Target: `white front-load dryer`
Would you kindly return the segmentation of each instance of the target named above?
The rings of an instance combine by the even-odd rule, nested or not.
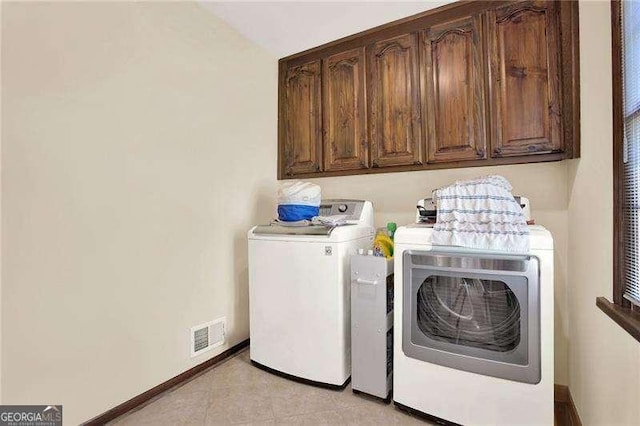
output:
[[[257,366],[273,372],[315,384],[336,387],[345,387],[351,374],[350,355],[350,298],[349,259],[361,248],[371,248],[374,235],[372,202],[353,200],[323,200],[320,209],[321,216],[347,215],[347,225],[334,227],[315,226],[291,227],[275,224],[253,227],[248,234],[251,361]]]
[[[398,407],[419,413],[438,421],[469,425],[552,425],[554,420],[553,279],[553,241],[549,232],[541,226],[530,226],[530,253],[522,254],[430,245],[433,227],[417,224],[399,228],[395,233],[394,372],[394,402]]]

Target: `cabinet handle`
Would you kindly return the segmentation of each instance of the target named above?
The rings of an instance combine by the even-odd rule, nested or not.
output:
[[[378,284],[378,280],[370,280],[359,278],[357,278],[356,281],[357,284],[372,285],[376,285]]]

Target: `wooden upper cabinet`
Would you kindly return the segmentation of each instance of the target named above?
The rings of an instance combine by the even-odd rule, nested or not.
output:
[[[514,0],[510,1],[460,1],[283,58],[279,62],[278,175],[280,179],[307,178],[342,175],[555,161],[580,157],[579,25],[577,1]]]
[[[281,83],[279,125],[280,143],[281,173],[286,177],[291,177],[298,174],[320,172],[322,145],[321,81],[321,61],[317,60],[297,66],[289,67],[280,73]]]
[[[558,2],[529,1],[516,3],[512,5],[487,12],[489,44],[491,116],[492,137],[491,144],[491,157],[502,157],[559,152],[563,150],[559,59],[560,53],[560,37],[558,25]]]
[[[367,53],[368,67],[368,83],[369,126],[372,162],[372,167],[379,167],[422,164],[418,69],[417,65],[417,34],[408,34],[376,42],[370,46]]]
[[[323,61],[323,70],[322,79],[323,83],[324,159],[324,171],[353,170],[368,168],[368,146],[366,138],[365,68],[365,59],[364,48],[358,48],[330,56]]]
[[[485,77],[483,58],[482,21],[480,16],[472,16],[433,26],[420,34],[421,48],[421,67],[423,108],[427,111],[425,123],[428,151],[428,162],[432,163],[482,159],[486,158],[485,91]]]

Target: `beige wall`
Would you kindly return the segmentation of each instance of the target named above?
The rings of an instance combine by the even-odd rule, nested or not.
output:
[[[57,402],[65,404],[65,417],[70,424],[85,420],[205,360],[188,358],[188,326],[224,315],[229,319],[231,345],[248,337],[248,321],[245,232],[252,223],[265,221],[274,214],[276,139],[276,59],[241,38],[237,33],[193,4],[77,3],[39,4],[4,3],[2,9],[2,221],[1,380],[3,403]],[[535,220],[551,229],[556,243],[556,383],[569,384],[585,424],[630,424],[640,416],[640,346],[595,307],[595,296],[611,294],[611,159],[610,84],[610,52],[608,2],[580,2],[583,158],[569,162],[318,179],[325,197],[353,197],[373,200],[378,224],[413,221],[413,202],[452,180],[499,172],[511,181],[517,193],[530,197]]]
[[[3,208],[2,369],[3,404],[64,403],[65,424],[78,424],[180,373],[248,337],[246,233],[252,223],[267,220],[274,209],[276,150],[276,60],[194,3],[54,3],[3,3],[2,23],[2,204]],[[189,355],[189,327],[222,316],[228,317],[229,345],[193,359]]]
[[[602,296],[612,297],[612,143],[610,3],[605,1],[580,3],[581,83],[581,108],[582,158],[568,163],[569,230],[568,260],[569,328],[569,386],[584,425],[637,425],[640,418],[640,344],[617,325],[595,306],[595,297]]]

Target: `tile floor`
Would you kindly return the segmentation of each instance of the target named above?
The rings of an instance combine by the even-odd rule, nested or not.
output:
[[[146,405],[115,420],[111,424],[120,426],[129,425],[217,425],[234,424],[291,425],[295,424],[316,425],[424,425],[429,423],[398,410],[393,406],[365,396],[353,394],[350,384],[344,391],[335,391],[315,387],[288,380],[251,366],[248,348],[181,386],[169,391]]]

